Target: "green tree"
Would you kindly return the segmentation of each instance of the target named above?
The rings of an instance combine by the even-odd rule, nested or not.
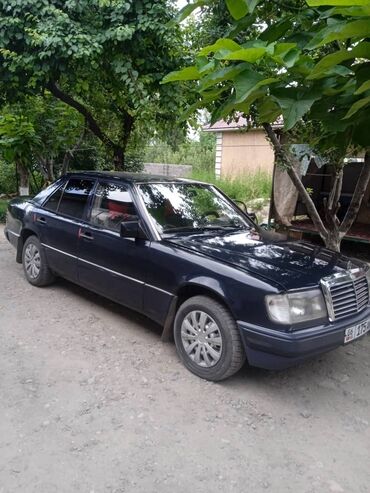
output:
[[[212,112],[212,119],[227,118],[240,113],[249,117],[252,125],[262,125],[274,148],[277,160],[286,170],[298,190],[310,216],[326,246],[339,251],[341,241],[353,223],[370,179],[370,158],[368,130],[370,126],[370,63],[370,0],[309,0],[303,5],[299,2],[278,2],[280,17],[268,15],[266,8],[276,3],[256,0],[226,0],[227,7],[233,19],[234,32],[199,50],[195,65],[168,75],[163,82],[196,80],[199,94],[198,107],[208,107]],[[304,121],[306,128],[314,128],[313,144],[316,150],[329,159],[335,166],[331,193],[327,201],[325,218],[321,218],[297,171],[299,163],[289,147],[278,140],[271,125],[282,114],[286,132],[296,131]],[[341,223],[337,216],[343,179],[344,158],[349,151],[365,153],[365,162],[350,205]],[[212,1],[202,0],[185,7],[184,15],[198,6],[207,7]],[[240,40],[240,32],[248,34]]]
[[[20,195],[29,195],[30,156],[41,148],[41,141],[33,126],[25,117],[11,114],[3,114],[0,118],[0,152],[4,160],[15,163],[20,177],[19,191]]]
[[[144,127],[149,121],[152,127],[176,123],[176,118],[185,100],[179,88],[161,86],[160,81],[166,73],[177,68],[182,63],[180,30],[176,23],[171,23],[176,13],[172,1],[168,0],[67,0],[0,0],[0,95],[7,102],[17,101],[22,93],[43,95],[46,89],[55,97],[80,113],[89,129],[106,147],[112,155],[117,168],[124,168],[126,148],[135,125]]]

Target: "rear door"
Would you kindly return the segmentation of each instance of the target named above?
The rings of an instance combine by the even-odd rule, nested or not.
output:
[[[78,236],[79,230],[85,222],[85,217],[88,199],[95,182],[93,179],[89,179],[74,177],[68,180],[65,185],[56,190],[37,213],[35,219],[37,222],[41,242],[45,249],[49,266],[55,272],[73,281],[77,281],[77,256]]]
[[[142,311],[143,307],[143,297],[147,257],[150,246],[149,240],[122,238],[120,234],[120,226],[122,222],[127,221],[138,220],[138,214],[129,186],[123,183],[117,182],[99,181],[97,185],[89,215],[89,223],[81,226],[79,237],[78,252],[78,279],[80,284],[135,310]]]

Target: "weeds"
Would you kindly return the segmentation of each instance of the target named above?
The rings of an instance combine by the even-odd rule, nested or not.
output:
[[[193,171],[192,176],[193,179],[214,184],[223,191],[226,195],[235,200],[240,200],[246,202],[258,198],[271,198],[272,178],[268,173],[263,172],[259,172],[252,174],[247,174],[239,176],[235,178],[228,178],[226,177],[216,178],[214,172]]]

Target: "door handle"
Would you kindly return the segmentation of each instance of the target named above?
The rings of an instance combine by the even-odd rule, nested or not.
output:
[[[93,235],[89,232],[83,232],[80,228],[79,234],[79,238],[83,238],[87,240],[92,241],[94,239]]]
[[[42,224],[46,224],[46,219],[43,217],[38,217],[36,220],[37,222]]]

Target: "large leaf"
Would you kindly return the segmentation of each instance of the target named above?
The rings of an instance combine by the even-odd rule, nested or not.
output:
[[[274,100],[268,97],[262,100],[258,106],[258,116],[260,123],[274,123],[281,114],[281,110],[278,104]]]
[[[243,102],[254,92],[261,87],[271,84],[279,80],[275,78],[265,78],[259,74],[249,69],[248,69],[238,75],[235,79],[234,84],[236,92],[236,99],[235,103],[239,104]]]
[[[248,12],[248,8],[247,3],[245,0],[226,0],[226,4],[228,9],[230,13],[234,19],[238,20],[245,16]]]
[[[226,0],[226,4],[229,11],[232,16],[235,20],[240,20],[249,13],[252,13],[259,2],[259,0]]]
[[[177,23],[182,21],[187,17],[195,10],[200,7],[202,7],[212,2],[212,0],[199,0],[197,1],[189,4],[182,8],[176,18]]]
[[[355,102],[351,107],[345,116],[344,119],[348,119],[350,118],[361,109],[370,104],[370,96],[367,97],[362,99],[361,99]]]
[[[247,64],[241,63],[242,64],[233,65],[219,69],[213,72],[202,78],[201,85],[199,89],[202,91],[220,82],[227,80],[232,80],[241,72],[247,68]]]
[[[273,91],[273,97],[280,107],[281,108],[284,120],[284,126],[286,130],[290,130],[310,109],[314,102],[321,97],[320,93],[306,92],[298,89],[290,88]]]
[[[319,47],[334,41],[350,39],[355,38],[362,38],[366,37],[370,35],[370,23],[369,19],[355,20],[357,21],[343,23],[340,27],[335,27],[333,31],[324,37],[324,38],[317,46]]]
[[[247,6],[248,4],[248,9],[250,13],[254,13],[253,12],[257,5],[260,1],[261,0],[246,0]]]
[[[241,47],[239,44],[232,40],[228,38],[221,38],[214,43],[215,44],[209,45],[200,50],[199,55],[200,56],[206,56],[210,54],[211,53],[222,52],[226,52],[224,53],[235,51],[240,49]]]
[[[367,19],[363,19],[349,22],[331,18],[328,22],[330,24],[316,33],[316,34],[306,46],[306,49],[311,50],[332,42],[354,38],[354,39],[359,38],[366,37],[370,30],[370,23]]]
[[[289,68],[291,68],[299,58],[301,54],[300,50],[297,49],[296,43],[279,43],[275,45],[274,52],[272,58],[280,64],[284,65]]]
[[[330,6],[365,6],[370,5],[370,0],[306,0],[308,5],[311,7]]]
[[[341,7],[343,8],[338,7],[331,9],[327,12],[327,16],[340,15],[357,17],[370,16],[370,4],[367,6]]]
[[[362,93],[367,91],[370,90],[370,80],[367,80],[358,88],[354,94],[359,95],[357,94],[362,94]]]
[[[328,55],[321,59],[316,65],[307,79],[315,79],[325,75],[326,71],[332,67],[341,63],[348,60],[359,58],[365,58],[370,59],[370,42],[362,42],[351,50],[340,50],[334,53]]]
[[[281,38],[290,28],[292,24],[291,19],[289,18],[275,23],[270,26],[263,31],[259,37],[261,39],[264,41],[273,42]]]
[[[162,85],[170,82],[178,81],[197,80],[200,78],[200,74],[198,68],[195,66],[191,66],[185,68],[181,70],[172,72],[165,76],[162,81]]]
[[[232,52],[222,57],[223,59],[228,60],[238,60],[253,63],[263,57],[266,52],[266,48],[261,48],[255,47],[257,48],[245,48],[238,50]]]

